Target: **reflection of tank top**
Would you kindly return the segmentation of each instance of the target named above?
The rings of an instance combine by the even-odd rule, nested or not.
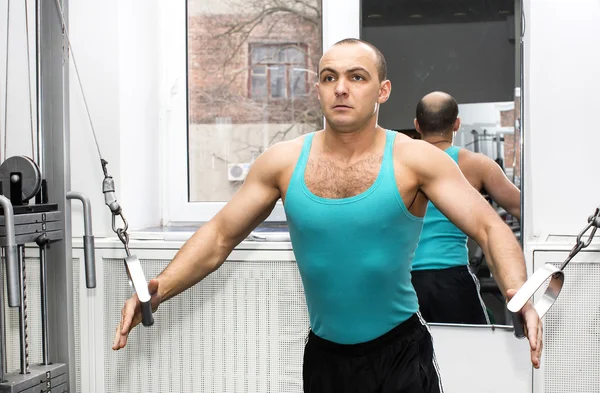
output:
[[[412,266],[414,270],[440,269],[468,265],[467,236],[453,224],[429,201],[424,221],[423,228]],[[458,156],[460,147],[452,146],[444,151],[458,164]]]
[[[303,180],[314,134],[306,135],[303,148],[290,181],[285,202],[285,208],[293,247],[304,287],[312,330],[317,336],[341,344],[353,344],[371,340],[384,334],[406,320],[418,310],[418,301],[411,283],[410,266],[422,226],[422,219],[414,216],[408,212],[399,193],[393,167],[393,149],[396,132],[387,131],[384,155],[378,177],[369,189],[359,195],[338,199],[328,199],[317,196],[310,191]]]

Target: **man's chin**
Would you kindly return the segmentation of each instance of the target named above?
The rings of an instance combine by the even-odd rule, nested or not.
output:
[[[355,131],[358,125],[356,119],[350,117],[344,118],[340,118],[342,117],[337,115],[335,119],[330,119],[328,122],[332,129],[339,132],[351,132]]]

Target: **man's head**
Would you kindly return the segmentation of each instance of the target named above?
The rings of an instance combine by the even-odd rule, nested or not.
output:
[[[416,116],[414,123],[416,130],[425,137],[432,135],[446,135],[456,131],[460,128],[460,120],[458,117],[458,105],[454,98],[448,94],[443,92],[432,92],[423,97],[417,105]]]
[[[319,81],[316,85],[321,108],[329,126],[339,132],[351,132],[362,129],[370,123],[376,124],[379,105],[388,100],[391,90],[391,84],[386,78],[387,71],[385,58],[378,49],[371,44],[357,39],[346,39],[336,43],[324,53],[319,63]]]

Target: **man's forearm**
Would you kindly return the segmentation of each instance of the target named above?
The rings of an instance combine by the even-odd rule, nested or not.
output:
[[[485,239],[480,243],[491,271],[504,296],[506,296],[506,290],[511,289],[518,290],[525,282],[527,278],[526,267],[522,251],[518,242],[509,227],[503,223],[487,227]]]
[[[208,223],[197,231],[183,246],[177,253],[175,257],[157,278],[159,282],[159,292],[162,303],[196,284],[218,268],[231,252],[231,247],[224,244],[213,223]]]

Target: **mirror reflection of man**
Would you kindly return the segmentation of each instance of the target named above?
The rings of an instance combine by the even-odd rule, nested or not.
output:
[[[418,296],[421,315],[428,322],[474,324],[489,324],[489,320],[486,307],[480,295],[479,281],[468,269],[468,260],[467,236],[440,212],[433,203],[429,201],[422,232],[412,265],[412,282]],[[433,92],[423,97],[418,103],[414,124],[422,139],[442,150],[456,163],[470,184],[478,191],[484,189],[495,202],[520,221],[520,191],[506,176],[501,167],[493,160],[485,155],[454,146],[454,137],[460,126],[457,103],[452,96],[443,92]]]

